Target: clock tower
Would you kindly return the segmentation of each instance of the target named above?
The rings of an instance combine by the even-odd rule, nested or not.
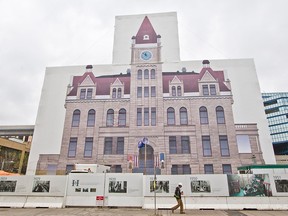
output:
[[[150,140],[147,146],[147,160],[151,167],[146,168],[153,168],[154,157],[160,154],[160,152],[164,152],[164,134],[163,125],[164,127],[163,94],[162,65],[161,58],[161,36],[157,35],[148,17],[146,15],[136,35],[132,37],[131,54],[131,70],[130,93],[130,101],[131,99],[130,108],[130,125],[136,126],[132,129],[130,126],[130,136],[138,139],[142,137],[146,137]],[[139,150],[139,166],[141,169],[141,160],[143,162],[143,150]],[[130,143],[135,143],[135,140],[130,140]]]

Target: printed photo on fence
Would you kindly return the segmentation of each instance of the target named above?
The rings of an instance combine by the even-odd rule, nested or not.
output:
[[[16,185],[17,181],[0,181],[0,192],[15,192]]]
[[[40,180],[34,180],[32,191],[33,192],[48,193],[50,189],[50,181]]]
[[[112,180],[112,182],[110,179],[109,184],[109,190],[108,188],[109,193],[127,193],[127,181],[116,181]]]
[[[237,197],[246,196],[272,196],[271,186],[270,183],[268,174],[240,174],[238,175],[227,175],[228,181],[229,191],[229,195],[232,196],[239,196]]]
[[[199,180],[195,181],[191,181],[191,192],[194,193],[209,193],[211,192],[211,188],[210,183],[209,181]]]
[[[286,179],[280,179],[282,180],[277,180],[273,181],[275,182],[276,191],[279,192],[283,192],[281,193],[286,192],[287,194],[288,190],[288,180]]]
[[[169,181],[156,181],[155,184],[155,192],[158,193],[169,193]],[[150,181],[150,192],[154,192],[154,181]]]

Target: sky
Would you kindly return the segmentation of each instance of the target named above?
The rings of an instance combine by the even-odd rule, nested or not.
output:
[[[285,66],[288,61],[288,0],[141,0],[12,0],[0,0],[0,125],[35,125],[36,118],[46,67],[97,64],[112,64],[115,16],[158,13],[171,12],[177,12],[181,60],[226,59],[238,59],[253,58],[262,92],[288,92],[288,71]]]

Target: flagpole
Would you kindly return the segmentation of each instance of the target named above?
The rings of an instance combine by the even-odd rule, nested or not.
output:
[[[144,147],[145,148],[144,151],[145,149],[144,153],[145,157],[144,155],[144,164],[145,162],[144,167],[144,175],[146,175],[146,166],[147,158],[146,147],[146,143]]]

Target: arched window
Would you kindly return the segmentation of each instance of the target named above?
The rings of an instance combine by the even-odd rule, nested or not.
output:
[[[126,110],[123,108],[119,110],[118,121],[118,126],[126,126]]]
[[[208,115],[207,108],[203,106],[202,107],[201,106],[199,110],[200,114],[200,123],[203,124],[208,124]]]
[[[167,109],[167,124],[170,125],[175,125],[175,112],[174,108],[171,107]]]
[[[112,98],[116,98],[116,88],[113,88],[112,93]]]
[[[94,127],[95,125],[95,113],[96,113],[94,109],[92,109],[88,111],[87,126],[88,127]]]
[[[180,125],[187,125],[188,123],[187,109],[185,107],[181,107],[183,108],[180,108]]]
[[[220,124],[225,124],[225,120],[224,111],[223,107],[219,106],[216,107],[216,111],[217,123]]]
[[[80,119],[80,110],[76,109],[78,110],[76,110],[73,112],[72,123],[72,127],[79,127]]]
[[[172,96],[176,96],[176,87],[174,86],[172,86]]]
[[[144,35],[143,38],[143,40],[149,40],[149,35]]]
[[[142,79],[142,70],[140,68],[137,72],[137,79],[141,79],[140,80]]]
[[[181,90],[181,86],[177,86],[177,96],[181,96],[182,94]]]
[[[150,70],[146,69],[144,71],[144,79],[149,79],[149,71]]]
[[[106,125],[107,126],[113,126],[114,124],[114,110],[113,109],[109,109],[107,112]]]
[[[156,76],[155,71],[155,69],[151,69],[151,74],[150,75],[151,79],[155,79],[155,74]]]
[[[118,87],[117,98],[121,98],[122,94],[122,90],[123,89],[119,88]]]

